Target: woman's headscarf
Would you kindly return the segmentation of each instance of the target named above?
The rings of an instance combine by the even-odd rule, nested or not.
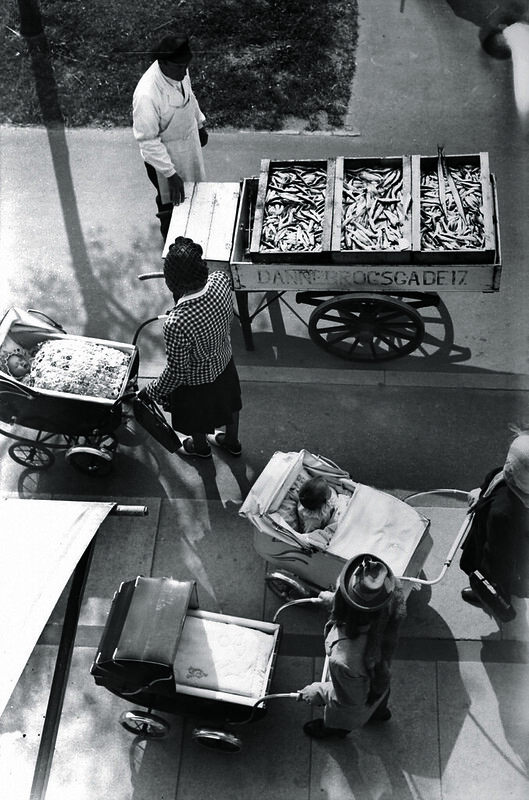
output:
[[[164,275],[167,286],[177,300],[185,292],[196,291],[202,288],[206,283],[208,275],[208,265],[202,258],[203,251],[201,246],[189,238],[178,236],[170,247],[164,260]]]
[[[506,482],[510,490],[529,508],[529,434],[519,434],[513,441],[509,449],[503,469],[503,474]]]

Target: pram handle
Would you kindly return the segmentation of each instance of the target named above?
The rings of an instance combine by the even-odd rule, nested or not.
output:
[[[474,515],[472,510],[469,510],[466,517],[446,558],[442,569],[438,577],[432,580],[416,578],[401,575],[400,580],[422,585],[433,585],[439,583],[444,576],[453,559],[456,552],[462,544],[468,533],[472,524]]]
[[[259,705],[269,700],[285,698],[299,700],[301,696],[301,689],[295,692],[279,693],[264,695],[258,698],[252,706],[251,705],[249,716],[242,720],[229,720],[231,725],[241,725],[246,724],[252,721]]]
[[[165,273],[161,272],[152,272],[150,273],[145,273],[138,275],[138,280],[143,281],[156,278],[163,278]]]
[[[254,703],[253,708],[255,708],[262,703],[271,699],[288,698],[297,700],[301,694],[301,690],[295,692],[279,693],[271,694],[262,696]]]
[[[282,611],[288,607],[295,605],[306,604],[314,604],[319,605],[323,604],[323,600],[318,597],[313,597],[309,598],[303,598],[290,601],[282,605],[276,612],[273,618],[273,622],[275,623],[279,615]]]
[[[140,325],[137,329],[133,337],[132,344],[135,346],[139,337],[139,335],[144,328],[148,325],[152,323],[158,321],[167,319],[168,314],[161,314],[146,320],[142,323]]]

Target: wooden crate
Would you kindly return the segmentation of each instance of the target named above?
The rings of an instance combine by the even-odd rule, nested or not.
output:
[[[297,160],[275,161],[262,159],[254,221],[250,247],[250,256],[253,261],[261,263],[321,263],[329,258],[331,239],[335,171],[335,159],[319,160]],[[325,169],[327,177],[323,211],[318,215],[321,219],[321,244],[315,248],[308,245],[303,249],[305,238],[301,233],[303,226],[298,224],[294,210],[296,206],[292,206],[291,222],[288,228],[283,227],[285,242],[282,248],[272,249],[263,245],[263,239],[269,219],[266,207],[267,194],[271,177],[279,170],[288,170],[297,167],[304,169],[316,168]],[[299,236],[300,249],[291,249],[286,242],[287,235]],[[318,223],[313,219],[315,226],[319,228]]]
[[[222,182],[216,183],[198,182],[184,184],[185,192],[184,202],[174,207],[164,249],[162,255],[164,257],[177,236],[186,236],[202,246],[204,259],[211,265],[217,263],[229,264],[241,185],[233,182]]]
[[[474,264],[493,263],[496,258],[496,228],[497,220],[494,213],[493,188],[487,151],[476,154],[445,155],[445,166],[457,168],[467,165],[477,169],[477,180],[481,193],[481,214],[483,229],[481,245],[471,247],[459,246],[455,248],[440,246],[434,249],[426,248],[423,239],[425,228],[421,213],[425,201],[421,191],[421,182],[423,174],[437,171],[438,156],[412,156],[412,238],[413,262],[420,264]],[[461,195],[462,205],[467,217],[470,219],[469,207]],[[448,184],[445,178],[445,190],[450,202],[451,194],[448,189]],[[455,225],[462,215],[457,213],[453,218]]]
[[[412,234],[411,202],[412,198],[411,169],[411,157],[406,155],[399,157],[337,158],[334,199],[334,212],[332,232],[331,251],[332,261],[336,263],[362,264],[406,264],[411,262]],[[346,245],[343,240],[343,223],[349,207],[347,191],[344,184],[348,170],[366,170],[366,175],[398,169],[402,175],[402,186],[397,203],[388,203],[387,199],[393,196],[391,188],[386,192],[383,182],[377,183],[371,182],[366,176],[365,185],[376,187],[381,200],[372,201],[373,218],[372,226],[365,220],[361,202],[355,209],[359,211],[359,218],[347,225],[350,241]],[[397,233],[400,241],[389,243],[385,234],[380,247],[374,239],[376,229],[382,230],[387,225],[391,234]],[[390,217],[399,214],[399,224],[392,223]],[[369,247],[369,239],[374,243]]]
[[[244,292],[262,291],[366,292],[375,293],[437,292],[487,292],[499,290],[501,273],[501,246],[497,227],[497,260],[493,263],[467,265],[463,264],[368,264],[327,263],[323,264],[257,263],[251,260],[249,250],[253,219],[258,187],[258,178],[251,178],[243,181],[230,266],[234,290]]]

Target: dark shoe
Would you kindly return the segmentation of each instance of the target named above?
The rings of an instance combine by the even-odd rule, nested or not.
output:
[[[242,446],[239,442],[236,446],[227,445],[225,442],[225,432],[220,432],[213,435],[208,435],[207,438],[209,443],[215,446],[217,446],[228,451],[232,455],[237,457],[241,456],[242,452]]]
[[[182,441],[182,446],[179,451],[180,455],[196,456],[201,458],[208,459],[212,457],[211,448],[208,447],[207,451],[196,451],[193,440],[190,436]]]
[[[384,707],[382,708],[378,708],[374,713],[369,719],[368,722],[385,722],[391,719],[392,715],[390,708]]]
[[[461,591],[461,595],[463,600],[468,603],[474,606],[479,608],[483,608],[483,607],[478,597],[475,593],[472,588],[468,587]]]
[[[305,734],[313,738],[320,739],[331,737],[344,738],[351,732],[349,730],[325,726],[323,718],[319,718],[305,723],[303,730]]]

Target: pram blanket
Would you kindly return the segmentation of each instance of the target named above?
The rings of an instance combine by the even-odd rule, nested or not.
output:
[[[271,634],[246,626],[187,615],[185,621],[174,664],[175,679],[177,684],[257,698],[265,693],[270,662],[273,652],[274,638]]]
[[[412,508],[393,496],[364,484],[357,484],[355,491],[328,546],[328,552],[347,559],[364,552],[375,554],[387,562],[396,575],[403,575],[411,556],[425,532],[425,520]]]

